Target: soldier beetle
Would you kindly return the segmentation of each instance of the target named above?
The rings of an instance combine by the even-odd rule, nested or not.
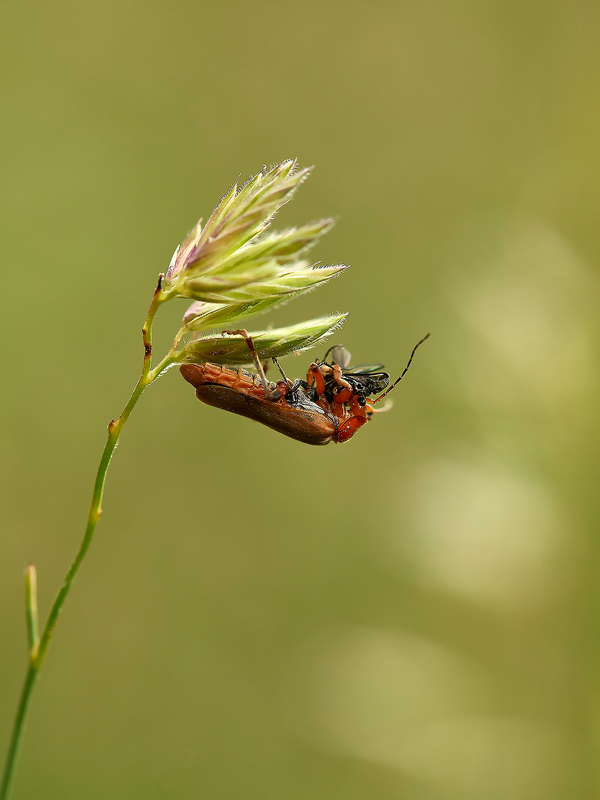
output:
[[[388,394],[406,374],[417,349],[431,334],[426,335],[414,348],[405,369],[397,380],[389,387],[390,374],[382,371],[382,364],[372,364],[350,367],[350,354],[343,346],[337,345],[326,351],[325,360],[331,352],[331,362],[315,360],[309,368],[306,381],[297,379],[293,382],[286,378],[277,360],[273,358],[283,377],[275,383],[268,381],[251,338],[244,329],[222,333],[243,336],[248,346],[257,374],[208,362],[182,365],[180,371],[184,378],[195,387],[198,399],[205,403],[257,421],[285,435],[307,444],[322,445],[348,441],[378,410],[374,406]],[[368,396],[382,392],[374,401]]]

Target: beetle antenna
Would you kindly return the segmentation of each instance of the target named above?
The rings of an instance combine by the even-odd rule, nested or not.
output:
[[[399,378],[382,394],[378,398],[371,402],[376,403],[382,399],[399,383],[407,372],[410,366],[416,351],[422,343],[423,343],[430,337],[430,333],[429,333],[424,337],[417,343],[413,349],[407,364],[405,368]]]
[[[274,362],[278,369],[283,379],[290,387],[291,383],[287,378],[277,358],[273,357],[272,360]]]

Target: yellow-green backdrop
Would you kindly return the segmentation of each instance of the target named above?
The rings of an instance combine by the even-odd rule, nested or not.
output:
[[[97,536],[61,616],[33,699],[13,799],[396,800],[585,800],[598,797],[598,329],[600,238],[600,6],[595,2],[380,0],[369,2],[35,2],[24,0],[3,9],[1,39],[2,396],[0,741],[4,750],[26,663],[22,571],[30,560],[38,566],[41,615],[45,614],[79,543],[107,423],[123,407],[141,366],[140,328],[158,275],[189,228],[212,208],[231,183],[289,156],[316,170],[281,216],[282,226],[336,214],[340,220],[314,253],[325,263],[351,263],[345,276],[257,323],[287,324],[337,311],[351,311],[340,337],[358,363],[381,361],[397,375],[418,338],[433,333],[394,397],[394,406],[345,445],[311,449],[250,422],[201,405],[174,370],[141,398],[113,461]],[[170,342],[183,304],[158,316],[158,348]],[[285,360],[287,372],[302,377],[311,356]]]

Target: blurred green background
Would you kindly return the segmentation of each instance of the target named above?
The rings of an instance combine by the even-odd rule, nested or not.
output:
[[[598,264],[600,260],[600,6],[595,2],[269,2],[23,2],[4,7],[2,18],[2,139],[3,383],[0,732],[3,753],[25,668],[23,569],[30,560],[38,567],[41,612],[45,615],[80,541],[107,422],[121,411],[142,365],[141,327],[158,274],[199,216],[206,216],[233,181],[290,156],[317,168],[279,218],[279,227],[336,214],[339,223],[313,252],[325,263],[351,263],[344,277],[252,324],[288,324],[338,311],[352,312],[340,336],[356,363],[380,361],[397,376],[417,339],[433,332],[394,398],[394,406],[345,445],[311,449],[241,418],[202,405],[174,370],[146,393],[127,426],[109,474],[102,522],[59,622],[33,700],[13,798],[315,800],[546,800],[599,797],[598,594]],[[173,303],[158,317],[158,348],[169,344],[185,306]],[[303,376],[313,353],[283,362],[289,374]]]

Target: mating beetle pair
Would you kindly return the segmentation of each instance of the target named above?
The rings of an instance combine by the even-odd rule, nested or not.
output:
[[[328,350],[323,361],[315,360],[310,367],[305,381],[298,379],[293,382],[286,378],[277,360],[273,358],[283,377],[275,383],[268,382],[252,340],[244,329],[223,333],[244,336],[258,374],[254,375],[242,369],[234,369],[208,362],[200,364],[184,364],[180,368],[183,377],[196,388],[196,396],[205,403],[255,420],[285,435],[307,444],[322,445],[348,441],[378,410],[373,407],[388,394],[406,374],[417,348],[428,338],[429,333],[414,347],[406,367],[398,379],[388,388],[390,377],[378,363],[353,367],[349,367],[350,355],[344,347],[337,345]],[[368,396],[382,392],[374,401]],[[331,352],[331,363],[325,361]]]

